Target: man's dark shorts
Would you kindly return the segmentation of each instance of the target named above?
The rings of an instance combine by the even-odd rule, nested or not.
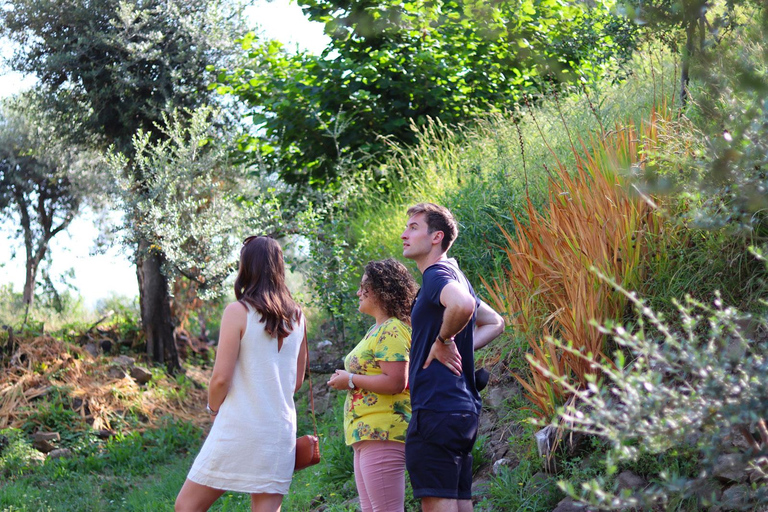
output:
[[[472,474],[472,448],[477,437],[478,423],[478,415],[470,412],[439,412],[420,409],[414,413],[409,424],[406,440],[406,467],[409,473],[414,496],[418,498],[431,497],[466,500],[471,498]]]

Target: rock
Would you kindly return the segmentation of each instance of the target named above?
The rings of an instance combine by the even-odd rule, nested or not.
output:
[[[94,343],[88,343],[82,348],[94,358],[98,357],[99,353],[98,349]]]
[[[754,504],[749,504],[750,491],[748,485],[736,485],[731,487],[730,487],[723,492],[722,499],[720,506],[720,510],[737,511],[750,511],[754,510]]]
[[[150,371],[142,367],[135,366],[130,369],[130,376],[137,382],[142,385],[148,383],[152,379],[152,375]]]
[[[30,454],[30,456],[29,460],[30,466],[38,464],[42,464],[45,462],[47,455],[41,452],[35,451]]]
[[[747,343],[737,339],[734,339],[730,341],[725,349],[725,354],[728,359],[733,362],[742,361],[746,353],[747,349]]]
[[[483,410],[479,418],[478,429],[478,435],[487,434],[493,431],[497,423],[497,419],[495,418],[495,414],[490,414],[485,410]]]
[[[760,457],[751,461],[750,460],[749,468],[747,472],[749,480],[752,483],[764,482],[768,477],[768,457]]]
[[[97,431],[96,430],[95,434],[98,438],[103,439],[107,439],[117,435],[117,432],[111,429],[101,429]]]
[[[486,438],[485,447],[489,455],[491,461],[496,461],[503,458],[507,458],[510,450],[510,443],[506,437],[498,435],[499,418],[494,410],[484,406],[479,419],[478,432],[478,437],[483,436]]]
[[[113,364],[120,366],[127,367],[135,365],[135,359],[125,355],[121,355],[113,359]]]
[[[311,350],[309,358],[310,362],[310,369],[312,374],[330,374],[334,373],[336,369],[344,369],[344,362],[342,358],[338,358],[323,362],[321,358],[313,357],[313,353]]]
[[[701,437],[701,433],[695,430],[691,430],[685,434],[684,441],[686,445],[694,446],[695,447]]]
[[[473,480],[472,487],[472,492],[473,498],[478,496],[485,495],[488,491],[490,484],[489,478],[484,477],[480,477]]]
[[[317,385],[317,381],[315,381],[313,387],[313,394],[316,414],[323,414],[327,411],[332,408],[335,402],[336,394],[332,393],[328,386],[321,385]],[[306,413],[310,415],[310,405],[309,400],[307,400],[306,407]]]
[[[344,368],[344,363],[343,359],[346,353],[339,353],[342,349],[342,344],[333,342],[327,339],[318,343],[310,345],[309,358],[311,371],[314,373],[331,374],[337,369]]]
[[[59,441],[60,441],[60,434],[57,432],[46,432],[38,431],[33,434],[33,440]]]
[[[125,378],[127,374],[123,368],[119,366],[110,366],[107,372],[107,377],[114,379],[121,379]]]
[[[494,440],[492,439],[489,443],[489,451],[491,454],[491,460],[499,460],[503,458],[507,458],[510,452],[509,444],[506,439],[498,439]]]
[[[555,509],[552,510],[552,512],[592,512],[594,509],[587,507],[580,503],[573,500],[572,498],[568,497],[559,502]]]
[[[519,394],[519,388],[511,383],[504,385],[491,386],[486,392],[484,396],[484,400],[492,409],[498,409],[512,397]]]
[[[697,480],[693,482],[687,490],[689,494],[695,497],[700,505],[705,506],[709,506],[720,501],[723,493],[721,485],[717,481],[710,479],[704,480]]]
[[[752,448],[750,442],[745,438],[743,434],[738,427],[734,427],[724,436],[723,440],[726,444],[737,448],[741,451],[746,451]]]
[[[625,489],[627,489],[633,492],[644,489],[649,483],[642,477],[631,471],[625,470],[620,473],[617,477],[617,488],[619,492]]]
[[[501,458],[503,459],[496,460],[493,464],[492,470],[494,475],[498,475],[501,471],[502,466],[503,467],[508,467],[510,463],[510,459],[505,458]]]
[[[713,470],[713,476],[722,481],[728,481],[740,483],[746,481],[748,477],[746,464],[743,460],[743,455],[739,453],[733,453],[719,456]]]
[[[43,453],[50,453],[56,449],[54,442],[60,441],[60,437],[59,433],[53,432],[37,432],[32,435],[33,440],[32,444],[34,448]]]
[[[73,456],[72,451],[68,448],[59,448],[61,449],[56,449],[47,454],[49,459],[68,458]]]

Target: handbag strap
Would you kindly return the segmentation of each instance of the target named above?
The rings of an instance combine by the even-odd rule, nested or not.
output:
[[[306,316],[302,315],[304,318],[304,333],[302,343],[303,346],[306,351],[306,369],[308,377],[309,385],[309,393],[313,423],[314,433],[315,437],[319,436],[318,435],[317,426],[315,413],[313,392],[312,391],[312,384],[310,367],[309,362],[309,355],[307,335]],[[280,344],[282,343],[283,338],[279,338]]]
[[[308,377],[309,385],[309,394],[313,424],[314,432],[314,436],[317,437],[318,435],[314,404],[314,397],[312,387],[312,383],[310,366],[309,361],[309,354],[307,334],[306,317],[304,315],[304,329],[303,344],[306,351],[306,368]]]

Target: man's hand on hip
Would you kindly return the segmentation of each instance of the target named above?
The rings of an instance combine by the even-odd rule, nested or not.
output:
[[[456,375],[461,375],[462,371],[462,358],[455,343],[445,344],[437,340],[433,343],[423,368],[425,369],[430,365],[433,360],[437,360],[444,365]]]

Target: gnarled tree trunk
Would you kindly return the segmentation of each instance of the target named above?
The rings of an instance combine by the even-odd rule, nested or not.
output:
[[[173,374],[180,369],[180,364],[174,336],[174,324],[171,309],[171,298],[169,292],[167,278],[162,274],[163,254],[151,249],[148,242],[140,241],[138,246],[137,265],[137,274],[139,286],[142,327],[147,341],[147,354],[153,361],[165,364],[169,373]]]
[[[25,308],[24,324],[26,324],[28,315],[34,300],[34,293],[37,275],[41,263],[45,257],[49,247],[50,240],[56,235],[67,228],[78,211],[80,201],[67,195],[69,190],[69,180],[58,180],[59,188],[50,186],[48,178],[32,177],[26,176],[27,183],[18,183],[13,186],[13,199],[20,217],[23,233],[25,252],[25,281],[22,298]],[[59,224],[54,226],[55,218],[60,218]]]
[[[34,293],[38,269],[47,251],[47,243],[40,242],[37,248],[33,248],[31,244],[25,244],[26,253],[25,264],[25,282],[23,290],[22,300],[28,310],[32,306],[34,299]]]

